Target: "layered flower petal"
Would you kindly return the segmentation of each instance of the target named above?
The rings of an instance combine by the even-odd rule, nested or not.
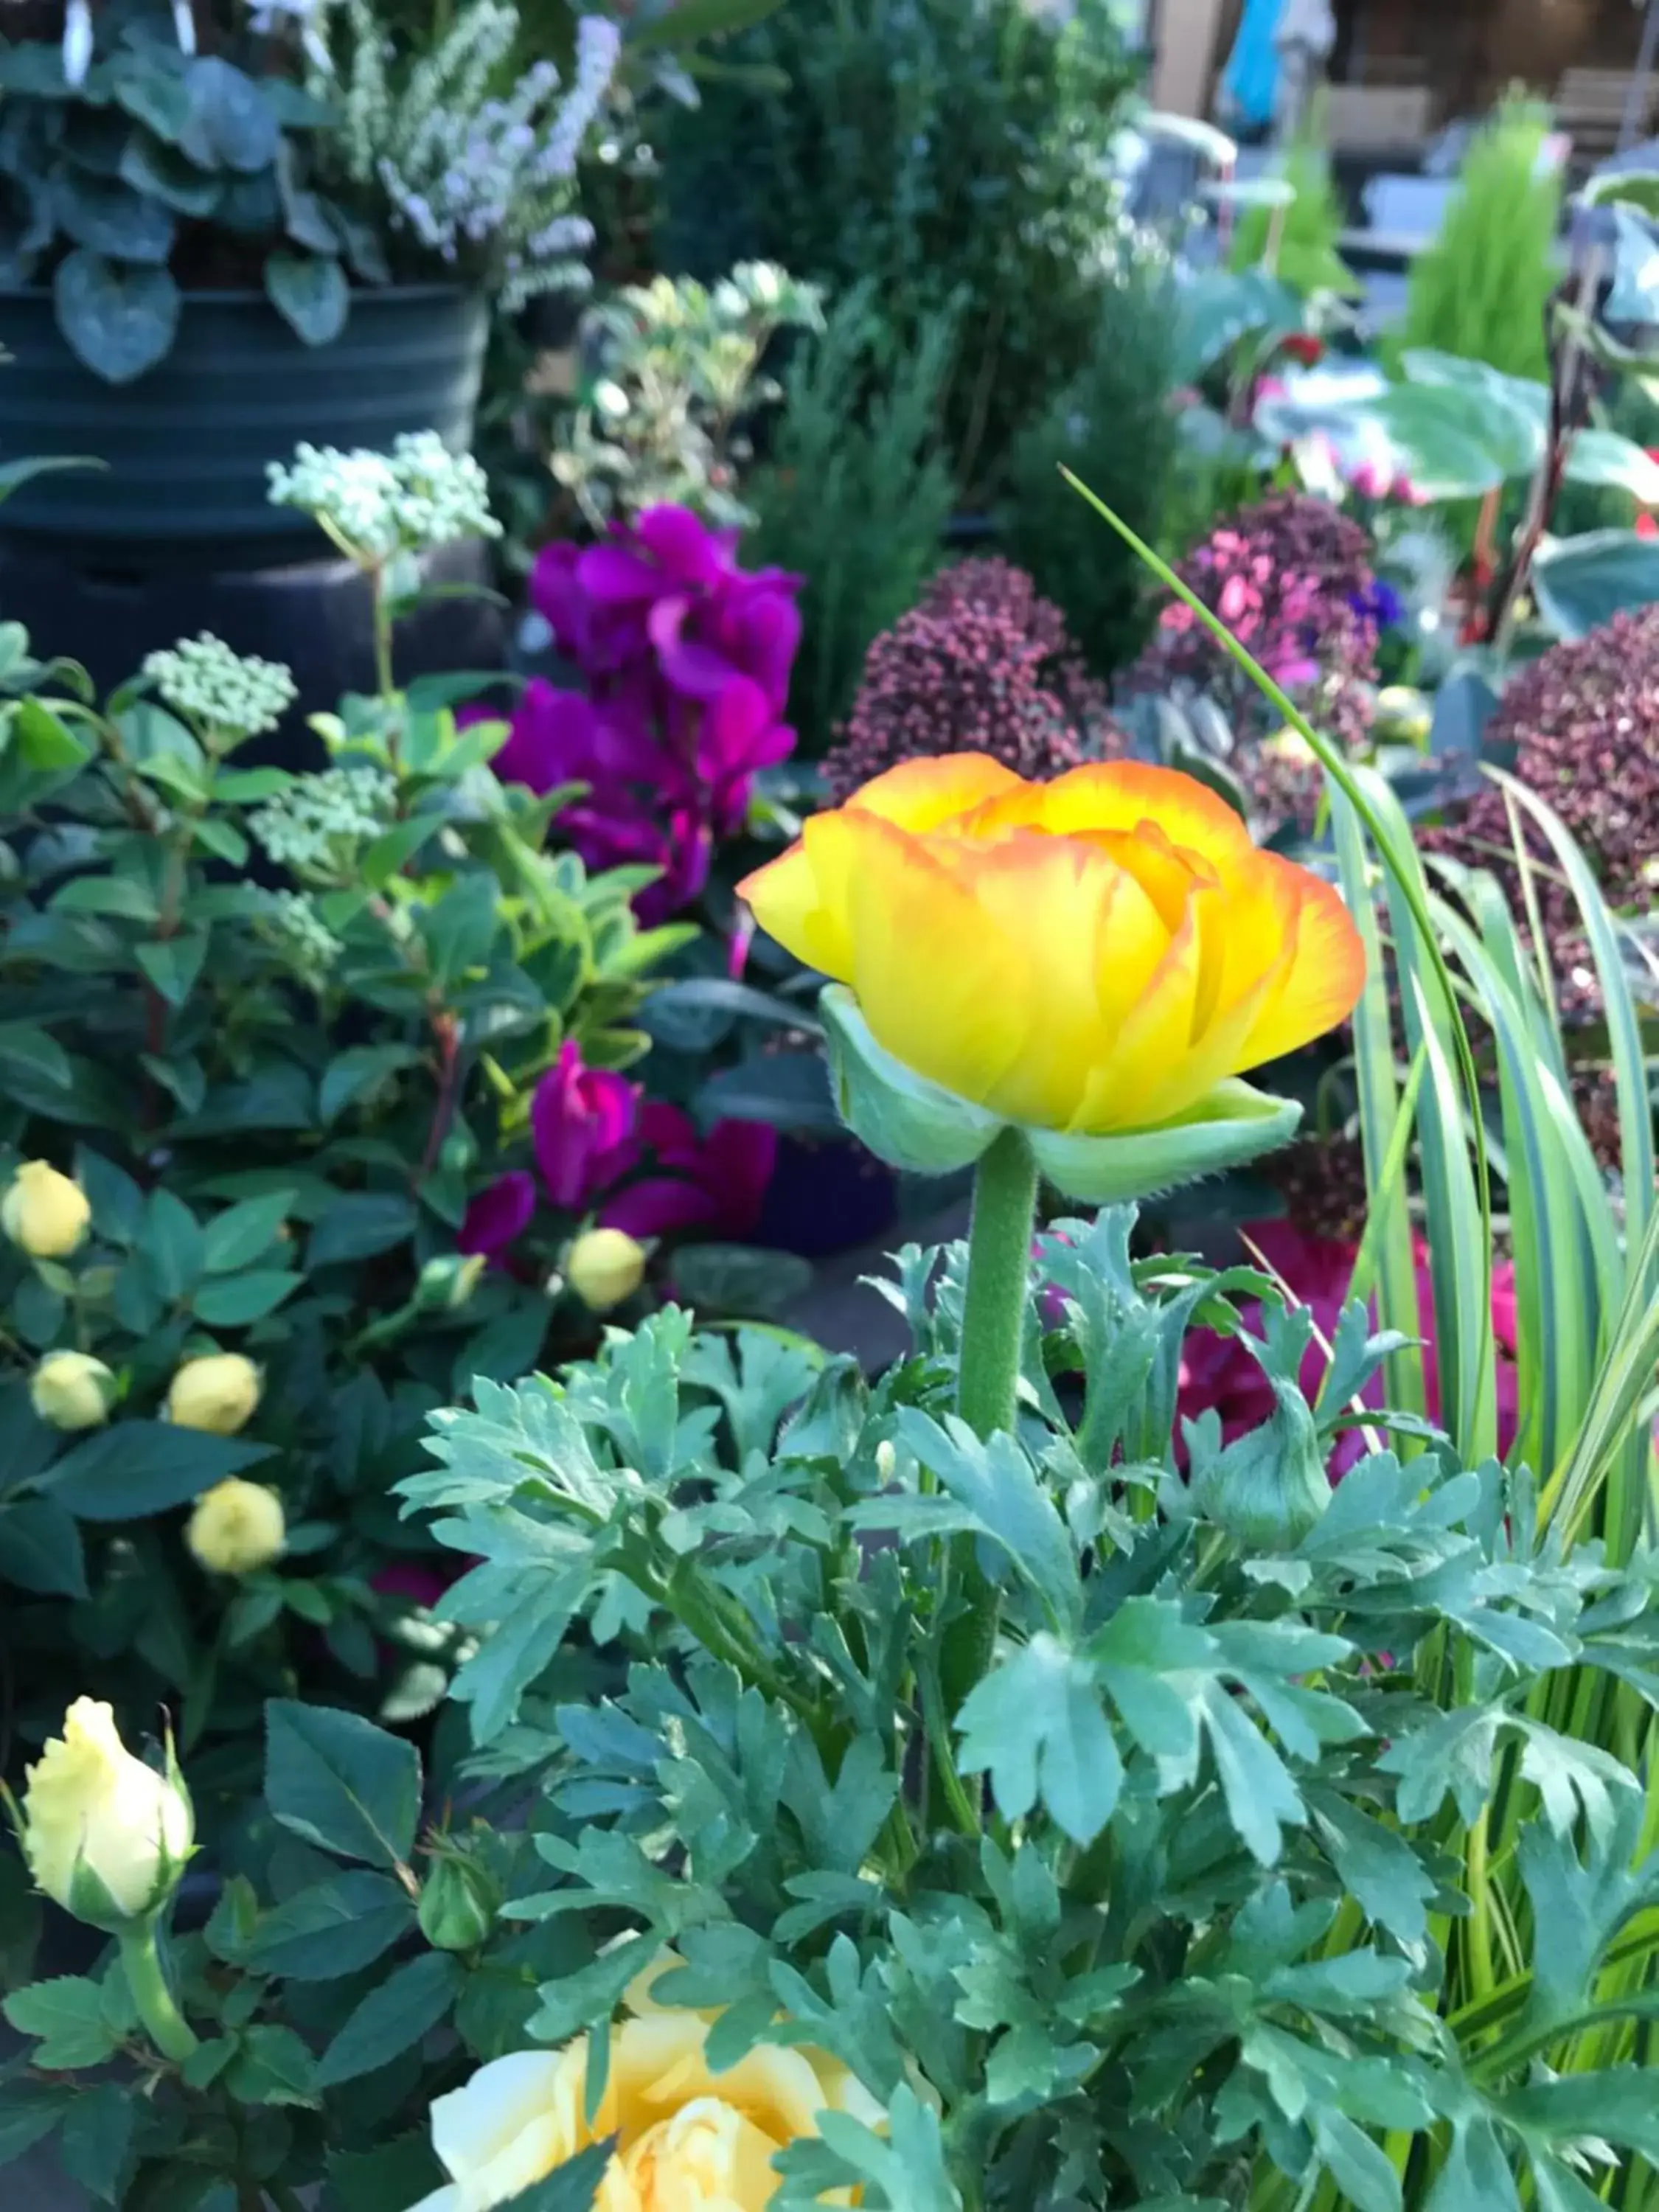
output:
[[[1364,984],[1364,946],[1336,891],[1310,871],[1255,848],[1242,819],[1209,787],[1170,771],[1129,762],[1088,765],[1045,784],[1027,784],[988,757],[968,755],[907,763],[862,789],[842,809],[813,818],[796,847],[740,886],[758,923],[799,957],[852,991],[871,1038],[905,1069],[997,1119],[1080,1139],[1221,1118],[1217,1101],[1234,1078],[1310,1042],[1346,1016]]]

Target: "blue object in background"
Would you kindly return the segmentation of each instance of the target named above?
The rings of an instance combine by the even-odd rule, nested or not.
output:
[[[1223,93],[1231,115],[1241,124],[1265,129],[1273,122],[1280,63],[1274,42],[1284,0],[1247,0],[1243,15],[1222,82]]]

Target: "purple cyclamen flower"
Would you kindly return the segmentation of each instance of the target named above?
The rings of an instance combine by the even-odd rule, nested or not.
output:
[[[532,1105],[532,1132],[536,1159],[551,1203],[569,1211],[581,1211],[631,1167],[639,1152],[635,1133],[641,1090],[615,1072],[587,1069],[576,1040],[565,1042],[556,1061],[539,1082]]]
[[[538,1202],[535,1179],[528,1170],[509,1170],[470,1200],[458,1240],[458,1250],[464,1255],[484,1255],[495,1261],[517,1242],[532,1219]]]

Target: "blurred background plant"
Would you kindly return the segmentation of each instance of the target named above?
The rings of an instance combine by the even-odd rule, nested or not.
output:
[[[803,632],[791,684],[789,708],[806,757],[821,757],[851,708],[867,653],[876,637],[916,605],[927,578],[940,563],[956,489],[940,441],[940,410],[956,344],[954,317],[942,313],[922,325],[909,343],[896,338],[866,282],[836,306],[820,339],[799,349],[785,380],[785,404],[769,428],[767,459],[745,488],[756,520],[745,544],[756,559],[800,574]]]
[[[1322,100],[1310,102],[1292,137],[1261,183],[1266,189],[1255,192],[1254,180],[1220,195],[1220,206],[1233,210],[1228,264],[1236,271],[1258,268],[1279,278],[1304,300],[1327,295],[1346,300],[1357,299],[1362,288],[1339,252],[1339,239],[1349,225],[1346,210],[1333,179]]]
[[[1084,0],[1067,11],[1032,9],[1018,0],[848,0],[832,9],[788,6],[731,40],[720,55],[747,74],[704,83],[699,110],[667,109],[657,130],[664,210],[658,243],[663,268],[708,279],[742,259],[774,259],[839,297],[870,280],[899,346],[908,349],[942,309],[956,308],[960,349],[945,399],[946,437],[962,504],[979,505],[1001,484],[1013,436],[1085,364],[1095,337],[1099,299],[1125,219],[1107,154],[1136,73],[1106,0]]]
[[[1165,265],[1143,257],[1130,260],[1103,296],[1093,347],[1076,379],[1018,434],[1012,453],[1004,538],[1009,556],[1060,608],[1091,671],[1107,679],[1131,662],[1146,641],[1153,617],[1153,590],[1142,564],[1120,540],[1104,541],[1097,520],[1060,474],[1063,468],[1087,484],[1141,536],[1159,542],[1166,527],[1181,435],[1176,411],[1175,285]]]
[[[1547,157],[1546,141],[1552,126],[1548,111],[1517,94],[1508,99],[1474,137],[1458,173],[1457,188],[1433,245],[1413,261],[1398,348],[1431,349],[1486,363],[1508,374],[1540,380],[1548,374],[1547,308],[1560,275],[1555,255],[1563,210],[1560,170]]]
[[[713,286],[661,276],[603,295],[584,313],[576,337],[574,395],[538,390],[533,369],[526,391],[506,396],[514,463],[509,480],[518,534],[516,566],[546,533],[579,526],[600,535],[612,520],[628,522],[653,506],[677,503],[720,526],[747,525],[754,517],[744,494],[758,422],[783,397],[783,386],[760,368],[778,333],[823,329],[819,292],[769,264],[741,264]]]

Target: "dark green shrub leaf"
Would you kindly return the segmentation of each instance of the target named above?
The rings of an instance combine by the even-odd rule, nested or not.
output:
[[[140,1520],[186,1504],[211,1486],[270,1456],[271,1447],[149,1420],[125,1420],[82,1439],[53,1466],[46,1480],[46,1494],[79,1519],[100,1522]]]
[[[191,1289],[203,1273],[205,1238],[189,1206],[164,1186],[152,1192],[149,1200],[142,1248],[158,1290],[169,1301],[179,1299]]]
[[[281,141],[280,125],[260,86],[245,73],[216,55],[194,59],[185,78],[191,112],[182,141],[185,153],[208,167],[220,162],[233,170],[249,175],[268,169],[276,159]]]
[[[307,1981],[331,1980],[368,1966],[415,1926],[413,1903],[398,1882],[378,1873],[352,1870],[319,1886],[303,1890],[262,1918],[251,1948],[249,1962],[254,1971]]]
[[[419,1063],[421,1055],[414,1047],[399,1044],[350,1048],[336,1056],[325,1073],[319,1088],[319,1110],[324,1121],[332,1121],[347,1105],[377,1086],[387,1076]]]
[[[60,2154],[65,2171],[93,2197],[110,2203],[118,2203],[140,2104],[125,2086],[112,2082],[94,2087],[76,2099],[71,2126],[64,2130]]]
[[[79,769],[90,757],[90,747],[78,734],[70,729],[45,703],[31,696],[17,702],[11,723],[24,764],[37,774],[46,775]]]
[[[191,1307],[198,1318],[211,1328],[243,1328],[270,1313],[302,1285],[302,1278],[290,1270],[258,1270],[206,1283],[196,1292]]]
[[[353,2010],[318,2064],[316,2079],[321,2087],[333,2087],[377,2069],[416,2044],[446,2016],[462,1984],[460,1962],[448,1954],[431,1952],[401,1966]]]
[[[137,132],[130,139],[121,158],[120,178],[134,190],[180,214],[198,220],[211,216],[221,197],[222,184],[216,176],[204,172],[172,145]],[[180,85],[175,88],[181,112],[188,113],[188,101]]]
[[[420,1811],[422,1769],[415,1747],[349,1711],[273,1699],[266,1706],[265,1799],[275,1819],[305,1839],[343,1856],[394,1869],[407,1861],[413,1847]]]
[[[52,179],[52,204],[60,228],[78,246],[126,263],[159,267],[166,264],[173,244],[174,225],[171,211],[116,179],[95,177],[65,166]]]
[[[27,1498],[0,1507],[0,1581],[35,1594],[82,1599],[88,1595],[83,1553],[76,1522],[60,1503],[50,1498]]]
[[[77,246],[59,266],[53,282],[58,327],[76,356],[94,373],[113,385],[132,381],[165,356],[173,342],[180,306],[178,288],[166,269],[156,267],[118,267],[88,248]]]
[[[137,962],[163,998],[172,1006],[183,1005],[199,975],[209,945],[206,932],[194,932],[141,943],[135,948]]]
[[[325,256],[278,252],[268,256],[264,266],[266,295],[289,325],[307,346],[323,346],[333,342],[344,328],[349,308],[349,287],[337,261]]]
[[[311,1235],[307,1257],[312,1269],[370,1257],[396,1246],[413,1236],[417,1213],[413,1200],[396,1193],[343,1194],[335,1207],[319,1221]]]
[[[406,2135],[368,2152],[337,2152],[329,2160],[329,2196],[340,2212],[403,2212],[430,2193],[444,2179],[426,2130]]]
[[[118,2040],[106,2021],[102,1989],[98,1983],[78,1976],[38,1983],[12,1994],[0,2008],[8,2023],[20,2033],[39,2039],[31,2059],[44,2072],[68,2071],[101,2064],[112,2056]]]
[[[279,1188],[236,1203],[205,1225],[203,1237],[202,1265],[205,1273],[218,1274],[240,1271],[266,1255],[276,1240],[293,1206],[295,1193],[289,1188]]]
[[[310,2105],[317,2102],[316,2065],[310,2050],[292,2027],[262,2023],[244,2030],[236,2055],[224,2071],[223,2081],[231,2095],[245,2104]]]

